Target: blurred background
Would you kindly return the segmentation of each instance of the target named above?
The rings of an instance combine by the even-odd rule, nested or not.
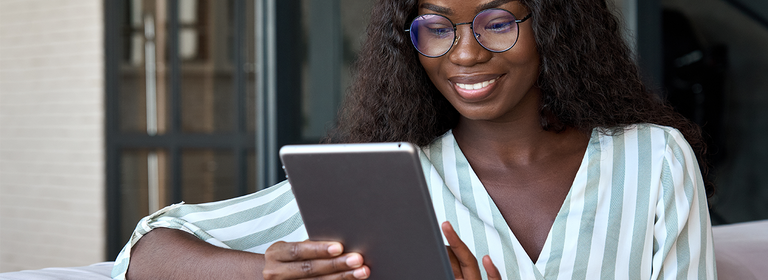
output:
[[[0,272],[59,266],[81,266],[115,258],[140,218],[173,202],[197,203],[225,199],[262,189],[283,179],[276,151],[284,144],[317,143],[333,123],[334,115],[353,74],[349,71],[364,37],[371,0],[0,0]],[[727,224],[768,218],[768,56],[768,1],[756,0],[608,0],[625,25],[625,36],[637,55],[638,62],[649,85],[706,132],[710,146],[711,177],[719,189],[711,201],[713,223]]]

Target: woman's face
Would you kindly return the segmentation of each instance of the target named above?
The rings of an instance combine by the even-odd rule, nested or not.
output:
[[[508,121],[527,117],[538,117],[539,91],[534,85],[538,77],[540,62],[531,26],[531,19],[519,24],[519,36],[515,45],[505,52],[497,53],[486,50],[474,38],[469,24],[457,26],[456,33],[459,39],[449,52],[441,57],[431,58],[421,55],[419,59],[431,80],[439,90],[464,118],[472,120]],[[523,18],[530,13],[519,1],[492,0],[419,0],[419,14],[439,14],[447,17],[454,23],[471,22],[477,13],[486,8],[500,8],[512,12],[518,20]]]

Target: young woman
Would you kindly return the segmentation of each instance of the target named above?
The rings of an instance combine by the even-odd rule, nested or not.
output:
[[[713,247],[706,199],[712,188],[705,186],[700,169],[704,149],[697,128],[662,104],[643,86],[630,52],[620,37],[619,25],[602,0],[380,0],[372,11],[367,41],[360,55],[356,80],[340,114],[339,125],[329,139],[336,142],[410,141],[422,147],[422,158],[431,163],[425,171],[438,220],[446,222],[442,226],[457,279],[636,279],[715,279]],[[266,190],[227,201],[201,205],[173,205],[142,220],[115,264],[114,277],[135,279],[150,278],[261,279],[365,279],[373,273],[358,253],[343,253],[343,243],[302,241],[307,238],[288,184],[284,182]]]

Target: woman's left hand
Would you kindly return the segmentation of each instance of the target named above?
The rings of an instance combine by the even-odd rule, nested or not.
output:
[[[442,230],[446,238],[450,245],[447,249],[453,270],[454,275],[456,279],[471,280],[480,280],[482,279],[477,261],[474,255],[460,239],[448,221],[441,223]],[[501,276],[498,270],[488,255],[485,255],[482,260],[483,265],[487,273],[489,280],[502,280]]]

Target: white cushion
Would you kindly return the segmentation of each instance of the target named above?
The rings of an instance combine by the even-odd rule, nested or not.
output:
[[[52,280],[56,279],[61,280],[102,280],[111,279],[111,271],[113,266],[113,262],[103,262],[81,267],[46,268],[38,270],[27,270],[15,272],[4,273],[0,273],[0,279],[5,280]]]
[[[768,220],[749,222],[718,226],[713,227],[713,233],[718,280],[759,280],[768,279]]]

